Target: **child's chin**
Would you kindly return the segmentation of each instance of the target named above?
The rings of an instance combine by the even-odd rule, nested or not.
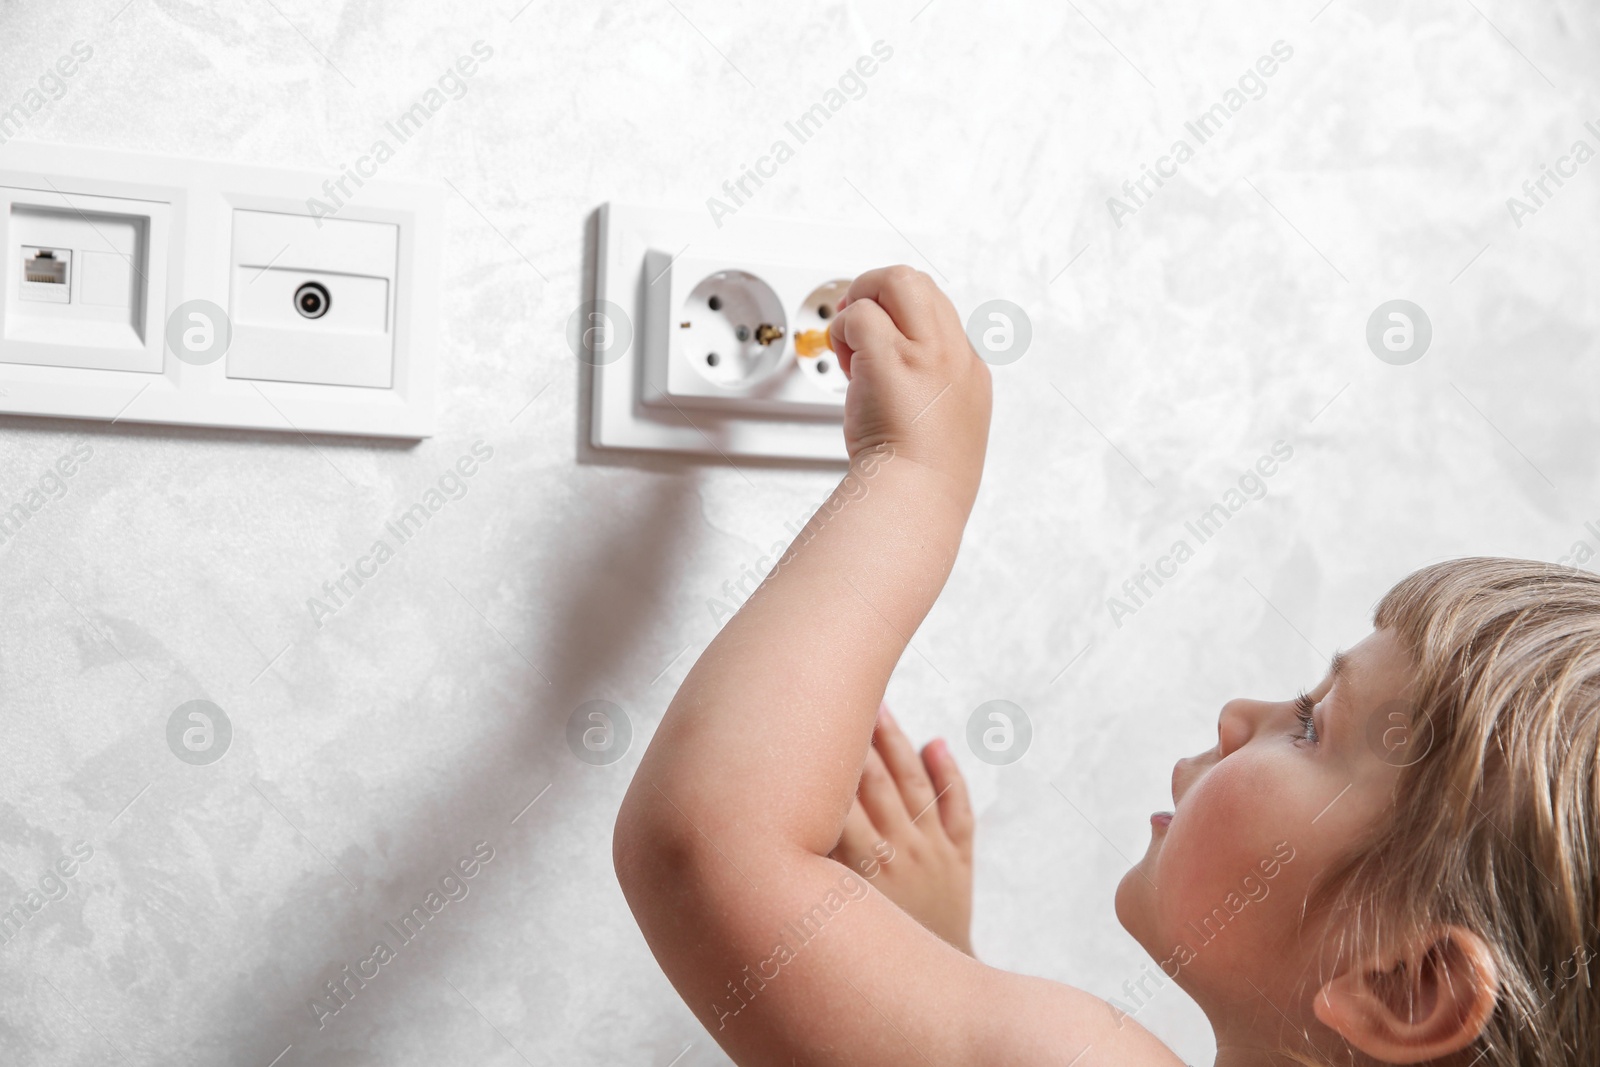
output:
[[[1152,889],[1137,865],[1126,872],[1119,883],[1114,896],[1114,909],[1120,925],[1143,945],[1142,933],[1148,929],[1148,920],[1153,911]]]

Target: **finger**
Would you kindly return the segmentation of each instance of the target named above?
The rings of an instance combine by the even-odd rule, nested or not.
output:
[[[870,299],[882,306],[902,333],[913,340],[927,340],[936,335],[940,325],[941,302],[947,302],[929,276],[904,264],[867,271],[853,281],[847,292],[847,301]]]
[[[853,798],[851,808],[846,818],[839,842],[832,853],[835,859],[847,866],[852,866],[861,858],[872,854],[874,846],[883,838],[863,808],[858,798]]]
[[[886,351],[896,347],[905,339],[885,310],[872,299],[853,301],[835,316],[829,328],[829,343],[838,357],[841,370],[849,377],[852,373],[852,363],[855,352],[863,350]]]
[[[870,745],[858,788],[858,797],[865,812],[882,837],[901,839],[909,828],[909,818],[899,790],[876,747]]]
[[[936,817],[930,811],[935,799],[935,789],[924,766],[911,743],[892,716],[886,704],[880,707],[873,743],[881,753],[886,766],[901,792],[904,804],[911,820],[927,829],[935,829]]]
[[[923,748],[922,757],[937,795],[941,825],[952,842],[965,851],[970,851],[975,828],[967,785],[952,753],[944,739],[936,739]]]

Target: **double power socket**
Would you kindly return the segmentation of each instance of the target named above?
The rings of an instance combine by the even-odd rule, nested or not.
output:
[[[831,317],[854,277],[869,269],[903,261],[908,250],[904,239],[892,231],[745,216],[722,221],[706,213],[654,208],[612,202],[600,210],[595,300],[585,308],[594,326],[584,358],[594,367],[590,439],[597,448],[682,452],[712,456],[843,461],[848,458],[841,429],[848,381],[824,340]]]

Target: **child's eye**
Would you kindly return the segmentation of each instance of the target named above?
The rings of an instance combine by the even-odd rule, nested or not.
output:
[[[1301,740],[1308,741],[1315,745],[1318,741],[1318,735],[1313,715],[1315,704],[1303,690],[1297,696],[1294,702],[1298,719],[1301,727],[1300,732],[1290,736],[1295,740]]]

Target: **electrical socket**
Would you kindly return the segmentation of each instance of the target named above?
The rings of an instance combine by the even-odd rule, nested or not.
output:
[[[597,308],[620,308],[630,327],[631,344],[622,353],[582,354],[592,368],[591,442],[595,447],[683,452],[710,455],[845,461],[842,420],[848,382],[829,348],[801,357],[794,340],[801,331],[823,329],[856,274],[906,259],[905,239],[891,231],[745,216],[721,228],[702,213],[609,203],[600,210],[595,295]]]
[[[808,307],[817,325],[826,326],[807,299],[815,300],[819,278],[827,278],[828,268],[817,265],[799,266],[684,254],[675,260],[659,249],[646,255],[645,274],[653,279],[646,289],[642,340],[648,386],[644,402],[658,406],[680,405],[715,412],[779,416],[820,415],[842,418],[844,391],[827,388],[826,369],[843,379],[829,356],[806,361],[812,373],[804,373],[795,348],[796,330]],[[841,297],[849,283],[836,287]]]

